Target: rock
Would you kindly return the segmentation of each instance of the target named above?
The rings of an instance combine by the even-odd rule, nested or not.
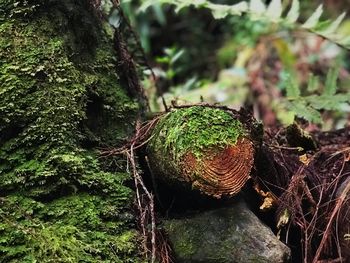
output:
[[[187,218],[179,219],[172,219],[164,221],[164,227],[168,235],[173,251],[177,263],[240,263],[259,262],[278,263],[289,262],[290,256],[290,249],[276,238],[272,231],[257,218],[248,208],[244,201],[238,200],[237,202],[228,207],[202,212]]]

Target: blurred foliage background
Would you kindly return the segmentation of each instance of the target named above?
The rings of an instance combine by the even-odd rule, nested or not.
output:
[[[350,102],[349,72],[350,68],[349,51],[306,30],[292,30],[259,20],[253,21],[246,16],[229,16],[223,19],[216,20],[208,10],[189,7],[182,8],[179,12],[175,12],[175,7],[171,5],[162,5],[156,1],[145,11],[139,10],[143,0],[122,1],[122,8],[138,35],[156,79],[152,78],[149,69],[145,68],[144,83],[152,110],[157,111],[165,110],[161,96],[169,106],[174,101],[178,104],[205,102],[223,104],[234,108],[247,107],[252,109],[256,118],[261,119],[266,127],[291,124],[296,117],[301,117],[311,122],[309,129],[321,128],[328,130],[349,125]],[[325,1],[300,1],[301,8],[300,21],[305,22],[320,4],[324,4],[325,13],[321,16],[328,19],[335,19],[344,11],[349,11],[350,1],[329,0]],[[350,20],[348,14],[338,30],[345,35],[350,35]],[[210,2],[231,5],[240,2],[231,0],[218,0]],[[283,6],[289,6],[291,1],[283,1]]]

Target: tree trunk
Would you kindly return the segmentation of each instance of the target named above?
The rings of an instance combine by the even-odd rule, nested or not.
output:
[[[0,5],[0,151],[0,262],[138,262],[136,235],[130,208],[133,201],[133,191],[123,184],[130,177],[122,168],[124,161],[120,159],[100,160],[96,148],[105,145],[119,146],[134,129],[134,123],[139,107],[122,86],[116,73],[117,58],[113,48],[111,29],[101,23],[87,0],[42,1],[38,0],[24,1],[4,0]]]

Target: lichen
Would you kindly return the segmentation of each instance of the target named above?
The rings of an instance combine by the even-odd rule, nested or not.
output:
[[[100,23],[89,8],[88,1],[49,1],[33,0],[23,1],[5,0],[0,10],[0,212],[0,262],[138,262],[136,236],[130,209],[133,198],[133,191],[124,185],[130,175],[108,163],[123,163],[123,160],[101,160],[96,149],[99,145],[118,145],[132,132],[138,104],[128,96],[115,73],[116,59],[111,42]]]
[[[235,119],[228,113],[222,110],[214,108],[199,106],[195,106],[189,108],[177,109],[167,114],[159,121],[153,134],[154,138],[150,141],[150,147],[171,154],[174,160],[178,160],[186,153],[190,152],[198,158],[202,156],[204,150],[209,149],[214,146],[217,149],[221,149],[229,144],[234,145],[237,141],[238,137],[245,135],[245,131],[241,122]]]

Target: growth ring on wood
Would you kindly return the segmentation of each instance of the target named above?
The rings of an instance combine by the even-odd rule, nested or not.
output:
[[[254,160],[254,145],[250,138],[250,134],[241,121],[225,110],[210,107],[199,106],[177,109],[164,115],[157,124],[152,133],[152,138],[147,147],[148,157],[153,175],[169,184],[175,183],[193,187],[208,195],[219,198],[224,195],[229,196],[237,194],[248,180]]]
[[[254,150],[252,142],[245,138],[239,138],[235,145],[229,145],[220,151],[212,150],[206,151],[201,159],[197,160],[193,154],[188,154],[184,159],[184,172],[189,174],[189,181],[191,181],[191,175],[195,170],[195,174],[199,176],[192,182],[192,186],[197,189],[198,189],[207,194],[218,198],[224,195],[234,195],[238,193],[245,184],[248,179],[253,163]]]

